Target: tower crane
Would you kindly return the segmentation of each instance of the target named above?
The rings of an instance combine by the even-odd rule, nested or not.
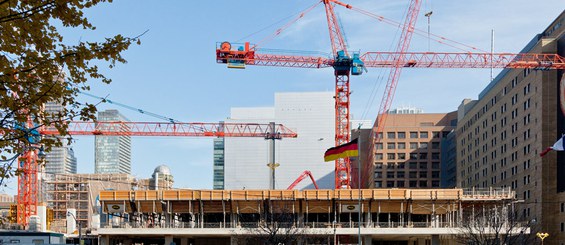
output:
[[[69,135],[127,136],[169,136],[192,137],[261,137],[268,139],[297,138],[297,134],[283,125],[272,123],[265,124],[255,123],[228,123],[224,122],[216,123],[205,123],[197,122],[193,123],[171,122],[123,122],[119,121],[107,122],[93,122],[73,121],[68,123],[68,127],[67,131]],[[31,215],[37,214],[38,196],[39,184],[38,173],[39,167],[38,163],[39,147],[35,147],[27,150],[18,158],[18,170],[21,174],[18,176],[17,215],[17,223],[26,226]],[[59,131],[55,127],[47,126],[40,127],[36,129],[31,125],[27,125],[30,143],[35,144],[34,137],[49,136],[54,136],[59,135]]]
[[[565,58],[556,54],[543,54],[485,53],[475,53],[467,52],[455,53],[407,52],[421,4],[421,0],[411,0],[407,13],[404,24],[400,24],[386,20],[369,12],[335,0],[319,0],[324,4],[333,58],[305,54],[299,54],[281,51],[277,53],[267,52],[247,42],[236,48],[232,49],[232,44],[226,41],[216,44],[216,63],[225,64],[230,68],[243,68],[247,65],[304,68],[334,68],[335,84],[335,145],[342,145],[350,140],[349,110],[350,102],[350,93],[349,82],[350,75],[361,75],[367,67],[378,68],[391,68],[391,69],[378,114],[386,114],[392,102],[396,86],[402,68],[534,68],[543,70],[556,69],[565,69]],[[334,6],[341,6],[375,18],[380,21],[387,21],[402,28],[401,37],[395,52],[368,52],[363,54],[355,53],[349,54],[345,43],[344,37],[334,11]],[[349,159],[340,159],[335,161],[335,189],[351,188],[351,175]],[[379,117],[375,134],[382,131],[386,117]],[[311,10],[311,8],[299,15],[294,21],[298,20]],[[277,35],[289,25],[277,30]]]

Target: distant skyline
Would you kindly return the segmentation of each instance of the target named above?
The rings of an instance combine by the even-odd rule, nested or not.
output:
[[[108,85],[90,80],[91,93],[131,106],[186,122],[215,122],[227,119],[231,107],[272,107],[274,92],[295,92],[334,91],[333,69],[302,69],[248,66],[245,70],[229,69],[215,62],[215,44],[222,41],[257,42],[270,35],[290,19],[284,18],[300,12],[317,2],[304,0],[274,1],[250,0],[244,4],[231,1],[146,1],[125,0],[107,4],[102,4],[84,13],[97,28],[93,33],[81,30],[63,31],[67,42],[75,43],[81,40],[99,40],[106,36],[120,33],[127,36],[136,36],[148,30],[141,40],[141,46],[133,46],[123,54],[129,63],[117,65],[114,70],[100,69],[114,81]],[[495,52],[518,52],[537,34],[544,30],[563,10],[563,0],[545,0],[534,2],[528,0],[468,1],[429,0],[423,2],[416,27],[427,31],[427,19],[424,14],[433,10],[430,20],[432,33],[485,50],[490,50],[492,29],[495,34]],[[212,189],[213,140],[208,138],[158,137],[132,137],[132,174],[139,178],[149,178],[157,165],[165,164],[170,167],[177,188]],[[454,111],[464,98],[475,99],[489,82],[490,69],[451,70],[443,69],[403,69],[392,108],[407,104],[422,108],[426,113]],[[336,6],[351,51],[389,51],[394,49],[399,30],[393,27],[352,11]],[[296,23],[262,47],[267,48],[331,52],[323,5],[319,5]],[[375,119],[388,74],[387,69],[369,69],[368,73],[351,79],[351,107],[352,119]],[[409,1],[385,1],[361,0],[344,2],[379,15],[401,22]],[[77,136],[73,147],[78,163],[78,173],[94,173],[94,136]],[[428,42],[426,36],[414,35],[410,51],[460,51],[432,41]],[[154,118],[110,104],[101,103],[98,110],[117,109],[132,121],[161,121]],[[8,186],[0,192],[15,194],[17,179],[13,178]],[[96,99],[80,95],[79,100],[96,104]]]

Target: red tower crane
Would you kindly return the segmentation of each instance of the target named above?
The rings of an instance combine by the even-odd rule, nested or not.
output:
[[[70,122],[68,125],[68,135],[91,135],[114,136],[170,136],[193,137],[262,137],[268,139],[294,138],[298,135],[288,128],[280,124],[271,123],[267,124],[251,123],[179,123],[145,122]],[[30,216],[37,214],[39,181],[38,176],[38,148],[33,148],[23,153],[19,158],[18,170],[22,173],[18,176],[17,217],[17,224],[27,225]],[[36,130],[30,130],[29,134],[34,136],[47,135],[51,136],[59,134],[58,130],[53,127],[42,127]],[[33,128],[29,124],[27,128]]]

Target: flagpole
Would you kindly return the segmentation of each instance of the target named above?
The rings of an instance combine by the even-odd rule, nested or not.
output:
[[[359,124],[358,129],[358,154],[357,158],[358,166],[358,191],[359,195],[358,202],[359,209],[358,214],[358,244],[362,245],[363,244],[361,240],[361,216],[362,211],[361,200],[361,128],[360,130],[361,124]]]

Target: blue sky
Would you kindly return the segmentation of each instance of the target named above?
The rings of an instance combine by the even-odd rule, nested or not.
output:
[[[132,46],[123,56],[129,61],[105,73],[114,80],[112,84],[106,85],[96,81],[90,81],[91,93],[135,107],[186,122],[216,122],[228,118],[230,107],[261,107],[274,105],[274,92],[334,91],[333,71],[329,68],[319,70],[271,67],[248,67],[244,70],[234,70],[215,63],[215,44],[222,41],[244,41],[257,42],[272,33],[292,16],[314,4],[315,0],[266,1],[262,0],[238,1],[152,1],[122,0],[109,4],[102,4],[87,11],[86,15],[96,27],[96,31],[66,30],[66,42],[72,43],[81,40],[99,40],[103,37],[120,33],[127,36],[136,36],[147,30],[140,46]],[[495,29],[495,52],[517,52],[537,34],[549,25],[564,9],[563,0],[542,0],[533,2],[529,0],[474,0],[470,1],[424,0],[416,27],[427,31],[426,12],[433,11],[430,28],[432,33],[485,50],[490,50],[491,29]],[[212,138],[150,137],[135,137],[132,141],[132,173],[139,178],[148,178],[157,165],[166,164],[172,169],[177,188],[212,188]],[[412,105],[423,108],[425,112],[446,112],[455,110],[463,98],[476,98],[481,90],[488,84],[490,71],[478,69],[473,70],[405,69],[400,79],[393,106]],[[398,29],[342,7],[337,8],[351,51],[391,51],[396,43]],[[331,52],[323,5],[320,5],[282,34],[261,47],[268,48]],[[351,111],[354,119],[375,119],[389,70],[371,68],[368,73],[351,79],[352,96]],[[379,15],[401,22],[409,1],[360,0],[344,2]],[[94,172],[94,137],[80,135],[73,146],[81,174]],[[101,104],[99,110],[118,109],[132,121],[160,121],[154,118],[111,105]],[[414,34],[410,51],[428,51],[428,39]],[[432,41],[430,51],[459,51]],[[5,192],[16,193],[15,178]],[[79,97],[84,101],[96,103],[93,98]]]

